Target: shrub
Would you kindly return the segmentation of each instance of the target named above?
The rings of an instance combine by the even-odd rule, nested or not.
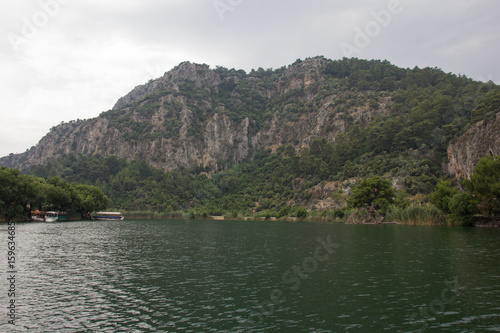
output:
[[[298,218],[306,218],[307,216],[307,210],[301,207],[297,209],[296,216]]]
[[[284,217],[288,216],[290,211],[288,207],[286,206],[284,207],[282,207],[279,212],[278,212],[276,216],[278,219]]]

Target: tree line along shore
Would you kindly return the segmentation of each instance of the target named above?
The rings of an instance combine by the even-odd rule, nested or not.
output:
[[[347,196],[339,192],[332,194],[335,199],[346,202],[341,208],[319,210],[296,206],[269,207],[256,210],[226,210],[216,207],[216,202],[209,201],[209,205],[194,205],[185,209],[173,209],[170,203],[167,210],[130,210],[123,206],[116,208],[122,210],[127,218],[184,219],[267,220],[311,221],[378,224],[388,222],[423,225],[496,225],[500,210],[500,204],[498,198],[500,190],[500,157],[485,156],[476,166],[470,179],[465,179],[459,184],[443,179],[439,180],[433,192],[426,197],[412,200],[394,188],[390,180],[379,176],[375,176],[362,179],[353,186],[351,193]],[[62,211],[68,212],[68,220],[79,220],[84,215],[109,208],[112,202],[98,186],[71,182],[56,176],[47,179],[21,173],[19,170],[2,167],[0,171],[0,182],[2,186],[0,201],[0,215],[4,221],[15,220],[24,221],[29,212],[36,209]],[[239,200],[236,195],[233,200]]]

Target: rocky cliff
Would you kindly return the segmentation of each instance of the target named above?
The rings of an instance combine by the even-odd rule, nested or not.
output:
[[[135,87],[131,92],[118,100],[113,109],[119,109],[145,96],[150,93],[160,90],[172,89],[178,92],[179,88],[177,84],[188,81],[193,82],[196,88],[217,87],[221,82],[220,76],[210,69],[208,65],[199,65],[188,62],[184,62],[179,65],[170,71],[164,74],[164,76],[158,79],[149,81],[148,83]]]
[[[298,149],[309,145],[316,138],[325,137],[333,143],[338,133],[344,132],[353,124],[362,124],[379,114],[387,114],[391,103],[389,96],[382,97],[376,108],[369,105],[368,92],[355,95],[338,89],[327,90],[323,85],[326,81],[322,69],[328,61],[320,57],[299,62],[276,71],[262,70],[248,74],[233,70],[222,69],[212,70],[208,66],[186,62],[179,65],[160,78],[136,87],[127,95],[119,99],[113,109],[93,119],[60,124],[52,129],[37,145],[24,153],[0,158],[0,165],[24,169],[70,153],[107,156],[112,155],[129,160],[143,158],[153,166],[167,171],[201,166],[212,171],[225,168],[228,163],[239,162],[247,157],[253,149],[291,144]],[[347,104],[351,107],[340,112],[337,104]]]
[[[486,155],[490,154],[494,156],[500,155],[500,112],[493,117],[480,121],[474,125],[463,135],[451,141],[448,147],[448,171],[458,179],[466,178],[470,178],[475,166],[480,159]]]
[[[449,172],[458,176],[469,176],[477,160],[486,154],[499,155],[498,116],[484,120],[490,110],[496,110],[500,94],[498,87],[445,73],[437,69],[401,69],[385,61],[368,61],[356,59],[330,60],[323,57],[315,57],[278,69],[244,71],[183,62],[157,79],[137,87],[117,101],[114,108],[92,119],[64,123],[54,127],[37,145],[24,153],[0,158],[0,165],[13,168],[26,169],[69,154],[115,156],[128,160],[144,159],[152,166],[167,171],[185,169],[215,172],[248,158],[263,148],[277,152],[286,146],[293,146],[297,152],[311,145],[316,138],[323,138],[339,148],[334,154],[317,152],[299,168],[318,173],[312,166],[319,157],[328,167],[322,174],[327,178],[342,170],[337,177],[384,172],[386,177],[415,177],[425,173],[417,182],[424,183],[427,192],[433,183],[425,180],[442,176],[440,167],[444,161],[436,152],[444,150],[452,136],[467,126],[474,112],[483,120],[472,127],[466,134],[452,142],[449,147]],[[406,181],[405,186],[415,193],[422,186]],[[403,161],[403,156],[415,156],[410,161]]]

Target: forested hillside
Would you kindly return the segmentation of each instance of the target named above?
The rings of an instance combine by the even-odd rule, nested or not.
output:
[[[26,172],[43,177],[59,176],[71,181],[94,185],[103,189],[115,208],[164,212],[186,210],[202,215],[237,214],[296,214],[298,209],[340,211],[345,205],[354,185],[362,179],[377,176],[387,179],[398,193],[394,203],[402,206],[429,201],[439,179],[448,177],[446,168],[449,142],[463,134],[476,122],[494,117],[500,110],[500,89],[496,84],[478,82],[433,68],[402,69],[383,61],[351,59],[333,60],[317,57],[274,70],[260,68],[249,73],[239,70],[183,63],[162,77],[137,88],[118,102],[114,109],[103,113],[98,118],[56,126],[36,147],[23,154],[0,159],[2,165],[21,168]]]

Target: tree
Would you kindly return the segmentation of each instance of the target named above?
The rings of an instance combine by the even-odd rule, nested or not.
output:
[[[54,210],[61,210],[65,211],[71,208],[71,198],[69,193],[62,188],[52,184],[46,184],[44,187],[44,192],[45,190],[47,200],[46,202],[49,207]]]
[[[106,208],[109,204],[109,200],[100,189],[94,186],[88,185],[77,185],[76,189],[82,200],[81,201],[80,212],[84,213],[89,212],[102,210]]]
[[[301,207],[300,206],[297,210],[296,215],[296,217],[302,219],[307,217],[307,210],[305,208]]]
[[[477,199],[471,195],[467,193],[458,193],[452,197],[449,201],[449,210],[455,220],[459,222],[464,225],[471,224],[472,220],[471,217],[479,212]]]
[[[288,206],[285,206],[281,208],[279,212],[278,212],[276,216],[278,219],[284,217],[288,216],[290,212],[290,210]]]
[[[283,152],[283,156],[289,157],[293,157],[296,156],[296,152],[295,148],[292,145],[288,145]]]
[[[396,192],[389,180],[382,179],[379,175],[369,178],[362,181],[354,187],[352,193],[348,199],[348,207],[355,208],[361,208],[367,206],[373,206],[380,214],[385,214],[390,205],[394,203],[394,199],[396,195]]]
[[[496,89],[488,92],[484,98],[481,102],[473,112],[471,119],[471,123],[474,123],[489,116],[496,114],[500,108],[500,89]]]
[[[443,212],[447,214],[451,213],[450,211],[449,204],[450,200],[456,195],[460,193],[458,189],[452,186],[451,181],[440,180],[436,186],[435,192],[432,193],[432,197],[431,199],[433,204]]]
[[[20,217],[34,209],[41,209],[45,207],[49,199],[49,192],[53,189],[48,187],[43,178],[36,177],[29,175],[22,175],[19,170],[2,167],[0,170],[0,215],[9,220]]]
[[[33,177],[20,175],[19,169],[9,169],[5,167],[0,167],[0,215],[4,218],[9,221],[17,217],[22,215],[28,211],[28,206],[32,201],[32,199],[39,196],[39,189],[30,181]]]
[[[51,187],[56,189],[49,190],[47,202],[54,207],[59,210],[66,211],[79,211],[81,204],[82,199],[76,189],[76,185],[71,183],[66,180],[56,176],[48,179],[46,183],[48,188],[50,189]]]
[[[496,216],[500,215],[500,156],[495,157],[488,155],[480,160],[475,167],[470,180],[465,180],[464,184],[468,192],[472,194],[479,202],[478,207],[482,214],[486,216]]]

